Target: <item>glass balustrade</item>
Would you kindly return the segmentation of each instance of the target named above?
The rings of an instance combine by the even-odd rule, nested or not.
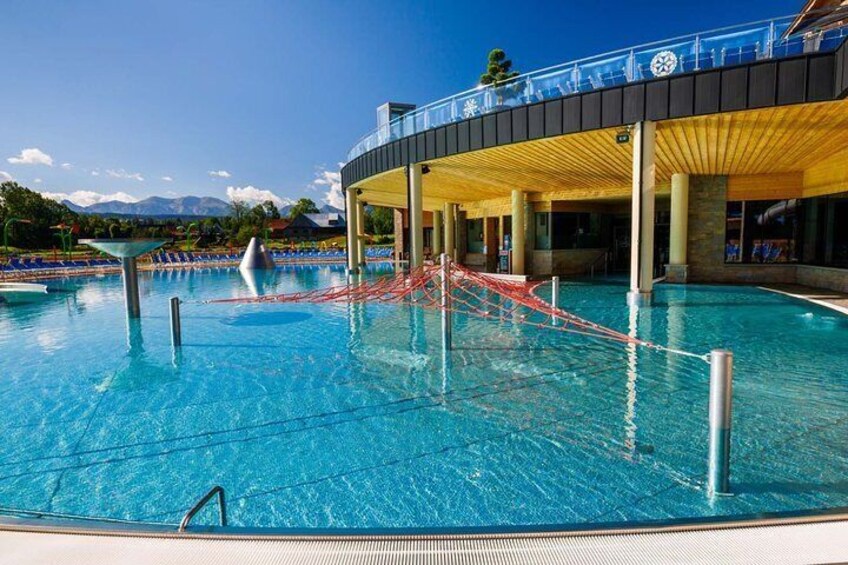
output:
[[[375,148],[395,140],[454,122],[505,109],[570,95],[659,77],[748,63],[759,60],[788,57],[805,53],[834,50],[848,34],[848,24],[824,31],[807,29],[800,33],[784,37],[795,17],[787,17],[700,33],[616,51],[524,74],[505,84],[475,88],[418,108],[367,134],[351,149],[347,157],[349,161]]]

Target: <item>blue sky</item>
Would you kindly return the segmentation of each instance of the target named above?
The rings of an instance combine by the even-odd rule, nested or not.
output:
[[[307,196],[320,202],[335,182],[340,162],[357,139],[375,126],[375,107],[387,100],[422,104],[474,86],[491,47],[503,47],[521,72],[623,47],[717,27],[794,13],[801,7],[802,0],[685,2],[677,1],[538,2],[462,1],[407,2],[403,1],[277,1],[187,2],[177,1],[113,2],[5,0],[0,7],[3,86],[0,90],[0,180],[10,177],[41,192],[71,194],[85,204],[122,193],[124,199],[152,196],[207,195],[226,199],[228,194],[261,197],[266,190],[281,200]]]

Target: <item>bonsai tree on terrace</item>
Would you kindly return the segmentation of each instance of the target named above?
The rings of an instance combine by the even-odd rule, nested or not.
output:
[[[489,52],[488,58],[487,69],[485,73],[481,74],[479,84],[487,86],[491,86],[495,88],[505,85],[513,81],[519,74],[519,72],[512,70],[512,61],[506,58],[505,51],[499,48],[495,48]],[[496,91],[498,106],[503,105],[503,91]]]

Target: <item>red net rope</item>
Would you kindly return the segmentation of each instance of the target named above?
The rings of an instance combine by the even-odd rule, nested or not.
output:
[[[557,307],[542,299],[534,292],[544,282],[528,282],[509,280],[475,272],[451,262],[446,268],[441,266],[425,266],[410,271],[359,282],[308,291],[252,297],[211,300],[206,303],[404,303],[427,309],[448,310],[459,314],[573,333],[684,354],[637,338],[600,325]],[[449,289],[448,300],[443,301],[443,288]],[[443,280],[449,283],[443,286]]]

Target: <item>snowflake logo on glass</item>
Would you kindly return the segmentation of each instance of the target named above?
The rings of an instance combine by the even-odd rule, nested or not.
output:
[[[652,59],[650,65],[650,69],[654,76],[659,77],[670,75],[676,69],[678,62],[676,55],[670,51],[659,51]]]
[[[478,111],[478,102],[474,99],[469,99],[464,102],[463,108],[463,118],[470,118],[474,116]]]

